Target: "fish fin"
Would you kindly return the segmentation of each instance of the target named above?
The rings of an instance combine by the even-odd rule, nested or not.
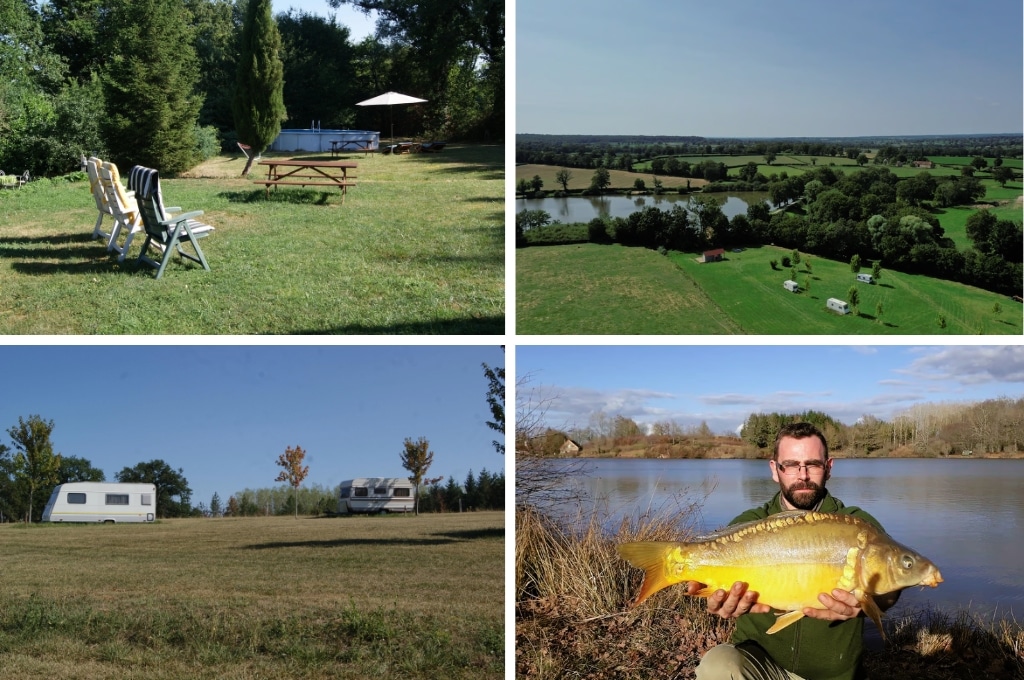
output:
[[[630,605],[635,607],[656,592],[683,579],[669,580],[667,576],[666,562],[669,552],[681,544],[670,542],[634,542],[620,545],[617,548],[620,555],[634,566],[645,571],[643,582],[639,593]]]
[[[886,638],[885,633],[881,621],[882,613],[872,596],[866,595],[860,602],[862,611],[868,615],[874,622],[884,641]]]
[[[804,617],[806,615],[800,610],[790,612],[780,615],[774,625],[767,630],[767,634],[772,634],[781,630],[794,623]]]
[[[696,597],[709,597],[720,589],[715,587],[708,586],[691,594]]]

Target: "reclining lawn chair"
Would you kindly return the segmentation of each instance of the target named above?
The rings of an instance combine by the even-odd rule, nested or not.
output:
[[[160,279],[173,252],[177,251],[180,256],[200,264],[209,272],[210,268],[197,240],[208,236],[215,228],[195,220],[203,211],[193,211],[171,217],[168,212],[181,210],[178,208],[164,208],[157,170],[134,165],[129,174],[129,189],[134,191],[147,236],[138,260],[157,268],[156,278]],[[146,255],[150,246],[163,253],[159,263]],[[192,255],[181,249],[184,241],[190,243],[196,254]]]
[[[135,234],[143,230],[142,220],[137,203],[134,197],[134,192],[125,192],[120,182],[117,166],[107,161],[99,167],[99,176],[107,196],[107,204],[111,209],[115,222],[109,238],[108,250],[116,250],[119,254],[118,261],[123,262]],[[118,244],[117,239],[123,230],[127,233],[123,246]]]
[[[89,157],[86,162],[86,169],[90,183],[90,189],[93,195],[99,214],[93,232],[93,239],[102,237],[108,240],[108,249],[111,235],[101,229],[102,223],[105,215],[109,215],[113,217],[113,212],[108,203],[106,193],[99,175],[99,169],[103,163],[101,160],[95,157]]]

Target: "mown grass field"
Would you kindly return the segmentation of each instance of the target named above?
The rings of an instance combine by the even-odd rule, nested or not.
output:
[[[517,332],[523,334],[787,334],[799,335],[1016,334],[1024,333],[1021,306],[1010,298],[953,282],[884,270],[878,285],[857,284],[848,264],[805,255],[797,269],[797,280],[802,286],[809,275],[811,289],[794,294],[781,287],[790,269],[772,270],[768,261],[789,255],[792,251],[768,246],[728,254],[724,262],[699,264],[694,254],[672,253],[667,257],[646,249],[584,244],[568,246],[536,247],[517,250]],[[829,296],[847,300],[847,291],[856,284],[861,298],[859,315],[838,316],[824,306]],[[883,315],[876,316],[876,303],[882,301]],[[939,314],[945,316],[946,328],[939,328]],[[812,267],[810,275],[805,271],[808,258]],[[993,310],[997,301],[1002,309],[998,315]]]
[[[742,333],[743,329],[720,312],[712,301],[666,257],[646,249],[582,244],[564,246],[534,247],[517,250],[516,322],[518,334],[727,334]]]
[[[504,513],[486,512],[408,517],[208,519],[167,520],[150,525],[1,525],[5,589],[0,598],[0,678],[22,680],[27,678],[168,680],[277,678],[331,680],[357,678],[463,679],[504,678],[503,587]]]
[[[98,214],[87,182],[34,181],[20,190],[0,191],[0,334],[493,334],[504,333],[504,147],[498,146],[449,146],[443,153],[366,157],[355,155],[357,183],[342,204],[339,192],[284,186],[266,198],[263,187],[240,175],[245,160],[240,156],[219,156],[177,179],[160,178],[165,204],[206,211],[202,218],[217,229],[201,243],[212,271],[175,259],[158,282],[151,267],[134,265],[144,239],[137,235],[123,265],[91,233]],[[253,179],[266,171],[254,164]]]

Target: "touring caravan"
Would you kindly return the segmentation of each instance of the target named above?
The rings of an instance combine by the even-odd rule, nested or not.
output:
[[[338,514],[400,512],[412,512],[414,508],[414,485],[406,478],[358,478],[342,481],[339,487]]]
[[[859,273],[855,276],[857,281],[869,284],[873,284],[874,282],[873,276],[870,274],[863,273]]]
[[[829,298],[827,301],[827,308],[840,314],[843,315],[850,313],[850,309],[847,302],[834,298]]]
[[[799,292],[799,284],[792,280],[786,280],[783,284],[784,288],[789,291],[794,293]]]
[[[42,517],[43,522],[92,522],[111,523],[134,522],[154,522],[156,509],[156,490],[154,484],[136,483],[75,482],[57,485],[45,507]]]

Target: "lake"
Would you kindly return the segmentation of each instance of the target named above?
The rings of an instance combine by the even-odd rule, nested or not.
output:
[[[953,612],[962,607],[982,616],[1011,616],[1024,620],[1024,480],[1024,460],[836,459],[827,488],[848,506],[858,506],[873,515],[893,538],[926,556],[940,568],[944,581],[937,589],[906,589],[892,615],[899,615],[900,609],[929,607]],[[579,495],[587,510],[595,508],[608,515],[605,526],[616,526],[622,517],[660,510],[667,512],[700,500],[700,511],[694,515],[694,531],[709,532],[722,527],[743,510],[766,503],[779,488],[772,480],[767,461],[724,460],[583,459],[584,471],[565,481],[565,492]],[[581,459],[551,461],[554,466],[570,467],[581,463]]]
[[[620,195],[592,196],[574,196],[558,198],[527,199],[523,198],[516,199],[516,213],[525,210],[544,210],[555,220],[565,224],[576,223],[587,223],[596,217],[625,217],[646,207],[651,206],[664,210],[670,210],[676,203],[684,206],[689,202],[690,195],[671,194],[667,195],[628,196]],[[749,203],[756,201],[767,201],[767,192],[736,192],[703,194],[712,196],[721,202],[723,212],[729,219],[738,214],[745,214]]]

